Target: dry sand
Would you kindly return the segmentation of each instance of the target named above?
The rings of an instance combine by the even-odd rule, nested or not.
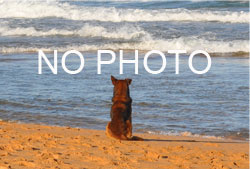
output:
[[[206,139],[190,137],[154,135],[148,134],[135,134],[149,140],[143,141],[117,141],[107,138],[104,131],[97,130],[81,129],[66,127],[58,127],[29,124],[23,124],[4,122],[0,122],[0,169],[11,168],[17,169],[20,168],[60,168],[67,169],[74,168],[134,168],[138,169],[157,168],[165,168],[169,169],[180,168],[195,168],[199,169],[214,168],[234,168],[247,169],[249,165],[249,144],[246,142],[241,142],[230,140]]]

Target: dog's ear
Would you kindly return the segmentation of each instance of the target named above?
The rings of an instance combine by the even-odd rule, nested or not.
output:
[[[111,80],[113,85],[115,85],[115,84],[117,80],[116,78],[111,75]]]
[[[130,85],[132,81],[132,79],[124,79],[126,80],[128,85]]]

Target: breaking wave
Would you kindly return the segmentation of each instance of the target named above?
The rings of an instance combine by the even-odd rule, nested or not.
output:
[[[239,11],[224,11],[190,10],[181,8],[175,9],[160,9],[156,10],[142,9],[126,9],[110,7],[90,7],[78,6],[70,4],[66,2],[58,1],[55,0],[51,1],[14,1],[10,1],[0,0],[0,18],[36,18],[55,17],[68,19],[73,20],[89,21],[92,20],[98,21],[123,22],[138,22],[143,21],[143,22],[166,21],[187,21],[204,22],[218,22],[241,23],[249,23],[249,12]]]
[[[117,39],[132,40],[146,35],[147,33],[139,27],[124,26],[120,28],[109,30],[107,28],[100,26],[94,26],[89,24],[85,24],[84,26],[79,29],[75,30],[57,29],[51,29],[47,31],[44,31],[38,30],[33,27],[29,27],[25,28],[21,27],[17,28],[11,28],[8,26],[1,26],[0,29],[0,36],[29,36],[33,37],[48,36],[70,36],[91,37],[99,37],[111,39]]]
[[[224,137],[218,136],[212,136],[206,135],[194,134],[190,132],[187,131],[183,132],[166,132],[162,131],[158,132],[151,131],[147,131],[147,133],[152,134],[168,135],[173,136],[177,136],[192,137],[204,138],[211,139],[217,139],[222,140],[220,139],[225,139]]]
[[[154,40],[147,36],[144,41],[138,42],[114,43],[102,44],[98,45],[98,44],[93,45],[87,44],[66,46],[60,47],[48,47],[50,48],[42,47],[0,47],[0,53],[27,53],[31,52],[31,53],[39,51],[37,50],[42,50],[45,52],[53,52],[53,50],[57,50],[61,52],[64,52],[72,49],[80,51],[94,51],[102,49],[118,50],[122,49],[123,50],[141,50],[145,51],[150,50],[158,50],[165,51],[175,49],[179,49],[186,50],[189,52],[196,50],[204,50],[211,53],[225,53],[244,52],[249,53],[249,44],[248,40],[236,40],[227,42],[221,41],[209,41],[204,39],[200,39],[196,37],[183,37],[174,39],[164,40]]]

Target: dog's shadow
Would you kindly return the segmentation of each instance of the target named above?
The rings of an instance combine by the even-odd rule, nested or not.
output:
[[[193,143],[226,143],[224,144],[232,143],[243,144],[248,142],[240,141],[207,141],[203,140],[205,141],[201,140],[177,140],[161,139],[143,139],[143,141],[154,142],[181,142],[186,143],[184,142],[188,143],[192,142]]]

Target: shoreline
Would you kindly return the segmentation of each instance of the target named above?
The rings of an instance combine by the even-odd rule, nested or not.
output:
[[[181,137],[187,137],[191,139],[193,138],[193,139],[197,138],[198,139],[208,139],[222,141],[228,141],[243,142],[250,143],[250,142],[249,138],[239,137],[241,138],[235,137],[227,137],[223,136],[207,135],[191,133],[190,131],[185,131],[177,133],[169,133],[162,131],[149,131],[139,130],[132,133],[139,134],[139,135],[142,134],[158,136]],[[89,130],[101,131],[105,133],[105,128],[101,129],[91,128],[86,127],[86,128],[74,126],[62,125],[57,125],[45,123],[35,123],[22,121],[14,120],[6,120],[0,119],[0,122],[12,123],[21,124],[27,124],[44,126],[57,127],[66,127],[78,129]]]
[[[196,139],[194,138],[201,139],[209,139],[221,141],[225,140],[228,141],[244,142],[249,143],[250,141],[248,136],[248,138],[242,137],[235,137],[231,136],[227,137],[223,136],[207,135],[193,133],[189,131],[185,131],[177,133],[169,133],[162,131],[149,131],[139,130],[132,133],[140,134],[153,135],[157,136],[157,135],[161,136],[178,137],[186,137]],[[71,126],[67,125],[58,125],[46,123],[38,123],[40,122],[35,123],[26,121],[10,120],[4,120],[0,118],[0,122],[14,123],[21,124],[27,124],[44,126],[57,127],[66,127],[79,129],[88,130],[93,130],[105,132],[105,128],[106,126],[101,129],[92,128],[88,127],[84,128],[84,127]]]
[[[107,138],[104,130],[98,130],[77,128],[18,123],[12,122],[0,121],[0,168],[57,168],[147,168],[248,168],[249,164],[249,143],[245,141],[238,141],[234,140],[205,138],[182,136],[173,136],[150,134],[135,133],[134,135],[144,137],[145,141],[119,141]]]

